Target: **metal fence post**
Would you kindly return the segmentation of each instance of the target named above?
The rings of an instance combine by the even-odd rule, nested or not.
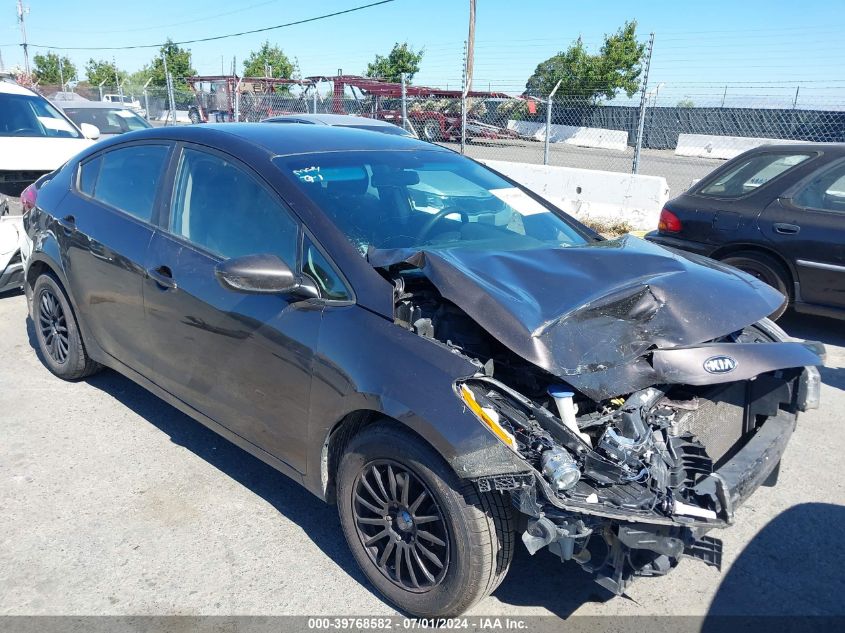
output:
[[[546,123],[544,143],[544,152],[543,165],[549,165],[549,149],[551,126],[553,103],[553,98],[559,87],[562,81],[563,80],[559,80],[549,95],[548,94],[546,113]]]
[[[461,103],[461,126],[460,149],[460,154],[465,154],[466,144],[467,105],[467,94],[468,90],[467,83],[467,43],[465,40],[464,44],[463,65],[462,80]]]
[[[166,80],[169,104],[170,115],[168,118],[172,119],[172,124],[175,126],[177,122],[176,116],[175,105],[175,99],[173,81],[172,75],[168,72],[166,76]]]
[[[406,81],[406,75],[404,72],[400,74],[401,84],[401,107],[402,125],[403,129],[409,129],[407,118],[407,104]]]
[[[234,121],[236,122],[240,122],[240,106],[241,98],[240,87],[242,79],[243,78],[239,77],[235,85],[235,90],[233,107]]]
[[[99,93],[99,100],[102,101],[103,101],[103,85],[105,82],[105,80],[98,85]]]
[[[639,169],[639,165],[643,134],[647,101],[646,93],[647,89],[649,71],[653,48],[654,40],[654,33],[651,33],[649,39],[647,50],[639,111],[637,135],[632,166],[632,173],[637,174]]]
[[[318,102],[319,94],[316,85],[314,85],[314,93],[313,100],[314,114],[317,114],[318,106]]]
[[[152,80],[151,76],[146,82],[143,87],[143,93],[145,105],[145,110],[146,114],[145,118],[148,120],[150,119],[150,115],[148,95],[148,86]]]

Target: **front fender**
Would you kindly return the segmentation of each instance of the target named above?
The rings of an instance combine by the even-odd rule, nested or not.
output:
[[[309,428],[309,454],[306,479],[308,488],[322,497],[323,484],[321,473],[326,442],[337,426],[353,412],[367,411],[391,418],[406,426],[432,446],[463,479],[528,471],[531,467],[492,434],[459,399],[454,386],[456,381],[475,374],[478,368],[466,358],[436,341],[419,336],[356,305],[342,308],[328,308],[324,314],[313,375]]]

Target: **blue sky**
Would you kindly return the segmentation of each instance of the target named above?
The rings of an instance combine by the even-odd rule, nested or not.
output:
[[[537,63],[566,47],[579,35],[594,49],[599,47],[603,34],[614,31],[627,19],[637,19],[642,39],[655,32],[655,51],[649,85],[661,85],[658,98],[662,104],[686,97],[701,105],[720,101],[726,85],[729,101],[791,100],[798,85],[800,104],[837,105],[845,101],[845,40],[841,37],[845,6],[843,0],[710,0],[706,2],[605,0],[601,2],[478,0],[475,87],[519,93]],[[397,40],[426,50],[416,84],[459,87],[461,72],[461,53],[467,29],[468,0],[397,0],[393,3],[334,18],[266,33],[190,45],[195,68],[202,73],[218,73],[237,56],[239,68],[247,53],[266,39],[281,46],[289,56],[297,58],[304,75],[361,72],[376,53],[386,53]],[[142,2],[28,0],[27,30],[30,42],[59,48],[77,46],[118,46],[161,42],[168,36],[177,41],[263,27],[366,4],[368,0],[327,0],[304,3],[287,0],[200,1],[146,0]],[[0,0],[0,47],[6,67],[22,63],[14,0]],[[80,69],[88,58],[115,58],[120,67],[133,72],[154,57],[154,49],[109,51],[66,51]]]

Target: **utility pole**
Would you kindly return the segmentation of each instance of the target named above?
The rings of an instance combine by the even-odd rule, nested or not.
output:
[[[64,88],[63,67],[62,60],[61,56],[58,56],[58,67],[60,75],[60,91],[64,92]]]
[[[632,174],[637,174],[639,169],[639,163],[642,144],[642,138],[644,130],[644,124],[647,101],[647,93],[648,79],[654,43],[654,33],[652,32],[649,38],[644,68],[643,83],[642,87],[638,127],[632,169]]]
[[[20,26],[22,41],[21,45],[23,49],[25,68],[26,74],[30,76],[30,68],[28,52],[28,47],[24,16],[29,11],[28,7],[24,7],[22,0],[18,0],[17,6],[18,20]]]

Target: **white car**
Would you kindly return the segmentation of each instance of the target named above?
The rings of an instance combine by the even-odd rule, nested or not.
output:
[[[0,202],[0,294],[23,286],[24,278],[22,254],[22,250],[30,251],[24,245],[24,233],[21,216],[8,216],[8,204]]]
[[[146,111],[142,106],[139,100],[131,98],[131,96],[115,94],[104,94],[102,100],[111,103],[121,105],[134,111],[143,117],[146,117]]]
[[[16,287],[19,264],[25,233],[21,228],[18,199],[24,189],[43,175],[56,169],[77,153],[89,146],[99,137],[99,130],[94,126],[87,124],[77,127],[58,109],[40,95],[9,80],[0,78],[0,219],[0,292]]]

